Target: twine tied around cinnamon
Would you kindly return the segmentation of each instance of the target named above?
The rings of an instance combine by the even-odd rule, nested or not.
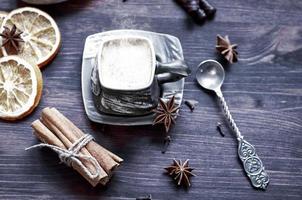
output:
[[[96,179],[100,174],[101,168],[99,164],[96,159],[92,156],[91,155],[89,156],[78,153],[81,149],[87,145],[90,141],[94,139],[90,134],[84,134],[83,136],[73,143],[71,147],[67,150],[54,145],[53,145],[42,143],[26,148],[25,150],[28,150],[40,147],[47,147],[51,149],[58,154],[60,161],[68,166],[72,167],[73,163],[77,163],[87,176],[92,179]],[[80,159],[90,161],[94,167],[95,169],[95,173],[91,173],[88,169],[88,168],[84,166]]]

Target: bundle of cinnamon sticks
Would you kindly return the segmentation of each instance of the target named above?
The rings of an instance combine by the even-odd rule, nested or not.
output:
[[[46,144],[53,145],[60,148],[64,150],[68,150],[78,140],[85,135],[85,134],[68,119],[56,109],[48,107],[42,110],[42,115],[40,119],[33,122],[32,127],[37,138]],[[78,154],[94,158],[97,162],[97,166],[88,160],[79,158],[82,165],[76,162],[71,163],[71,167],[72,167],[77,171],[93,186],[95,186],[99,183],[105,185],[109,180],[112,175],[113,171],[119,166],[123,159],[99,145],[94,141],[92,140],[79,150]],[[97,177],[91,178],[83,168],[83,165],[92,174],[98,171]]]

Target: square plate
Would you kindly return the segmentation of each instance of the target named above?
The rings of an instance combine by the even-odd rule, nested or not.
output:
[[[93,97],[91,90],[91,75],[95,60],[96,55],[101,43],[102,38],[109,36],[120,35],[130,35],[147,37],[153,43],[156,55],[157,60],[161,62],[170,62],[176,60],[184,59],[181,45],[179,39],[173,36],[165,34],[135,30],[114,30],[116,31],[111,31],[94,34],[87,37],[84,48],[82,62],[82,74],[81,78],[82,88],[82,94],[85,110],[87,115],[90,120],[98,123],[116,125],[134,126],[135,125],[149,125],[153,123],[154,115],[155,114],[151,114],[143,116],[133,116],[129,117],[125,116],[118,116],[105,114],[98,111],[94,104]],[[175,82],[167,83],[161,85],[162,91],[161,98],[165,99],[169,99],[175,94],[175,103],[180,106],[183,96],[184,78],[180,80]]]

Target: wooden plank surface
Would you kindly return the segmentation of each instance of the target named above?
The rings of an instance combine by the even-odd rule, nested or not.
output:
[[[302,1],[296,0],[209,0],[218,10],[216,18],[201,26],[194,24],[180,8],[171,0],[128,0],[125,4],[120,0],[71,0],[65,3],[49,6],[39,7],[54,17],[58,24],[62,33],[62,47],[56,59],[43,70],[44,86],[43,97],[39,106],[32,115],[17,123],[0,122],[0,199],[129,199],[150,194],[156,199],[267,199],[302,199],[302,19]],[[177,123],[171,130],[172,142],[166,154],[161,153],[164,134],[161,128],[148,126],[140,127],[123,127],[98,125],[89,121],[85,115],[82,101],[80,80],[81,58],[85,38],[92,33],[122,28],[139,29],[170,34],[179,37],[182,43],[186,60],[194,73],[199,62],[208,58],[216,59],[217,55],[214,48],[216,34],[229,35],[232,41],[239,45],[240,61],[232,66],[225,66],[227,72],[223,91],[233,115],[246,139],[254,144],[270,176],[271,181],[267,191],[258,191],[252,188],[242,169],[241,163],[237,157],[236,142],[231,132],[224,126],[226,137],[221,137],[216,130],[216,123],[224,119],[213,95],[201,89],[194,80],[194,74],[186,79],[184,98],[200,101],[196,109],[192,114],[186,106],[182,106]],[[25,148],[38,142],[32,135],[30,123],[40,115],[41,109],[47,106],[56,107],[78,125],[83,130],[92,134],[98,142],[124,158],[125,162],[112,179],[111,183],[105,188],[91,188],[89,184],[75,172],[61,164],[55,154],[48,150],[36,150],[25,152]],[[177,188],[170,178],[163,174],[163,167],[168,166],[173,158],[189,159],[198,177],[192,177],[192,187],[188,190]],[[0,0],[0,10],[8,11],[28,4],[12,0]]]

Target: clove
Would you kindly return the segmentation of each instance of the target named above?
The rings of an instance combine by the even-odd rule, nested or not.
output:
[[[171,141],[171,137],[169,135],[165,137],[164,142],[164,146],[162,152],[164,154],[166,152],[169,145]]]
[[[187,105],[191,111],[192,113],[194,111],[195,107],[198,103],[198,101],[194,100],[185,100],[185,103],[184,101],[185,105]]]
[[[224,137],[225,137],[225,136],[222,130],[222,125],[219,121],[217,124],[217,129],[221,136]]]

